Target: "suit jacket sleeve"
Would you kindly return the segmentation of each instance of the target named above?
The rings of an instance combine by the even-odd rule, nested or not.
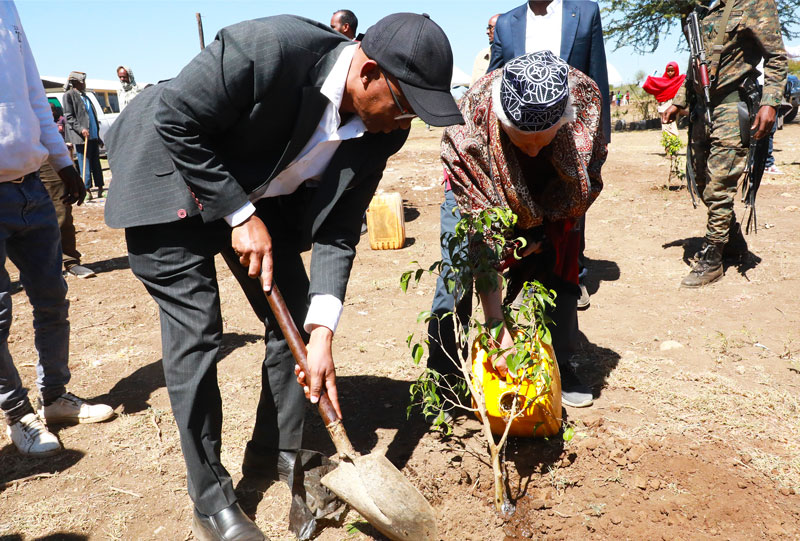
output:
[[[81,132],[84,129],[89,129],[88,120],[88,115],[86,112],[85,107],[79,92],[74,88],[64,94],[64,115],[69,133],[68,141],[74,143],[83,143],[84,138]]]
[[[382,177],[388,158],[399,150],[405,142],[409,132],[405,130],[398,130],[386,135],[371,136],[370,145],[357,145],[348,152],[334,158],[326,175],[331,174],[338,178],[355,165],[347,162],[353,159],[362,160],[348,189],[343,192],[321,224],[312,224],[313,249],[310,270],[309,298],[316,294],[331,294],[343,302],[355,254],[355,248],[360,239],[361,220]],[[321,198],[328,199],[324,191]]]
[[[221,30],[214,41],[189,63],[176,78],[167,84],[155,113],[155,126],[177,169],[203,206],[202,218],[207,222],[219,219],[242,207],[248,200],[244,190],[215,152],[216,142],[236,123],[247,116],[260,96],[264,95],[280,76],[283,65],[283,58],[280,40],[271,35],[268,28],[253,28],[244,23]]]
[[[610,106],[607,65],[599,7],[595,3],[592,25],[592,31],[590,65],[590,71],[588,74],[596,83],[601,93],[602,99],[602,123],[603,131],[607,143],[610,143],[611,137]]]
[[[511,35],[504,36],[505,31],[504,30],[508,25],[505,24],[505,16],[500,16],[496,22],[494,37],[491,47],[491,54],[489,66],[486,73],[493,71],[498,68],[502,67],[505,63],[503,59],[503,46],[502,44],[505,39],[511,40]]]

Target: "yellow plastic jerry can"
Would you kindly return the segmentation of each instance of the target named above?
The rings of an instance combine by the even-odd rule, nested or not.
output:
[[[397,192],[374,195],[367,211],[367,223],[370,245],[373,250],[401,249],[404,245],[405,239],[405,229],[402,196]]]
[[[525,409],[522,414],[511,421],[509,435],[527,437],[542,437],[556,435],[561,428],[562,414],[560,375],[552,345],[543,344],[544,353],[539,360],[540,374],[534,379],[532,367],[520,378],[514,378],[509,374],[503,379],[494,369],[478,339],[472,345],[472,368],[473,384],[482,388],[485,396],[487,411],[492,432],[497,435],[502,435],[516,394],[521,395],[517,404],[524,404],[527,398],[535,398]],[[551,381],[549,391],[542,393],[546,386],[543,373],[549,374]],[[530,352],[530,342],[526,346]],[[481,414],[475,412],[479,419]]]

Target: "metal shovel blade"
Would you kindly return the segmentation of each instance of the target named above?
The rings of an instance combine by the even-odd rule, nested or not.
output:
[[[349,460],[342,460],[337,467],[322,478],[320,482],[349,504],[379,531],[394,541],[434,541],[438,539],[434,510],[422,495],[385,456],[377,453],[372,453]]]

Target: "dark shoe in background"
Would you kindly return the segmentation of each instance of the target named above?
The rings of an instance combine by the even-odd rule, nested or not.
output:
[[[690,288],[698,288],[712,283],[721,278],[723,274],[722,261],[722,246],[718,244],[713,244],[705,243],[700,251],[696,256],[696,260],[690,272],[681,282],[681,287]]]
[[[79,264],[75,264],[67,267],[67,273],[81,279],[84,279],[96,276],[95,272],[89,268]]]
[[[192,526],[192,532],[199,541],[269,541],[253,521],[248,518],[236,502],[230,506],[212,515],[203,515],[195,507]]]
[[[321,479],[338,465],[319,452],[302,449],[295,451],[261,450],[250,442],[246,448],[242,466],[243,477],[236,488],[237,495],[241,500],[244,511],[251,517],[255,517],[256,511],[264,493],[273,481],[279,480],[287,483],[291,489],[292,499],[289,515],[289,528],[299,541],[305,541],[315,537],[320,519],[324,519],[338,523],[343,519],[347,511],[347,505],[321,483]]]
[[[294,468],[297,452],[295,451],[280,451],[276,450],[266,453],[260,453],[254,450],[252,446],[248,443],[246,447],[242,465],[242,472],[243,476],[267,485],[279,480],[285,482],[291,486],[290,478]]]

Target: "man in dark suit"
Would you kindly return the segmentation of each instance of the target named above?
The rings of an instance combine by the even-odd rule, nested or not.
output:
[[[263,539],[263,534],[239,509],[228,473],[220,462],[221,399],[215,372],[222,330],[214,256],[221,251],[237,275],[257,313],[268,322],[267,352],[262,371],[262,390],[253,437],[248,446],[243,467],[268,474],[289,463],[302,440],[304,389],[295,383],[294,361],[263,296],[275,279],[308,345],[308,394],[313,404],[326,391],[339,412],[331,347],[360,233],[361,218],[376,188],[388,158],[403,146],[412,118],[418,114],[426,123],[443,126],[463,121],[449,90],[453,55],[443,31],[426,16],[396,13],[377,22],[358,45],[319,23],[288,15],[248,21],[227,28],[173,80],[143,91],[121,114],[107,137],[114,182],[106,207],[106,222],[112,227],[125,227],[131,268],[160,306],[165,377],[187,465],[189,492],[195,506],[193,529],[198,539]],[[306,274],[299,252],[313,247],[310,278]]]

